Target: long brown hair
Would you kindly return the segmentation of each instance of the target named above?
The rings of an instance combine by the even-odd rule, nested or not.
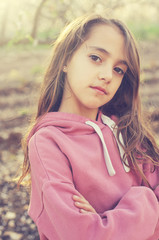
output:
[[[86,16],[83,16],[77,19],[68,25],[60,35],[53,45],[53,49],[52,58],[45,75],[41,88],[41,92],[35,119],[30,128],[30,129],[23,140],[24,157],[23,169],[21,177],[19,179],[19,185],[25,177],[30,173],[30,165],[28,157],[27,140],[30,131],[41,117],[48,112],[58,111],[62,100],[65,77],[63,70],[64,67],[67,63],[74,53],[89,36],[91,28],[97,25],[105,24],[118,28],[125,40],[125,47],[128,66],[127,72],[125,74],[120,87],[111,101],[100,108],[103,113],[109,116],[114,115],[118,116],[118,137],[120,132],[122,133],[125,145],[123,147],[125,151],[125,156],[129,158],[131,167],[142,176],[143,180],[148,184],[145,176],[138,166],[138,161],[142,159],[149,159],[153,166],[158,165],[159,161],[159,151],[154,139],[144,126],[141,116],[141,111],[139,93],[140,71],[140,64],[139,57],[135,42],[131,34],[125,25],[118,20],[112,19],[107,19],[98,15],[90,15]]]

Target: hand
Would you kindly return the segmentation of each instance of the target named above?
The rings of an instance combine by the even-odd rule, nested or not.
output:
[[[92,213],[96,213],[95,209],[91,206],[89,202],[82,196],[80,197],[76,195],[73,195],[73,197],[74,203],[77,208],[79,208],[79,211],[82,213],[86,213],[90,212]]]

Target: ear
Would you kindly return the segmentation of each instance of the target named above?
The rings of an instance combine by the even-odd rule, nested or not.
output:
[[[63,68],[63,72],[65,72],[66,74],[67,70],[67,66],[64,66]]]

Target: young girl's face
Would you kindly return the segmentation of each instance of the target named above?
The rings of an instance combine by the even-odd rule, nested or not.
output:
[[[59,111],[61,111],[78,114],[94,119],[95,119],[98,111],[98,108],[107,103],[112,99],[119,87],[122,81],[124,74],[127,69],[127,64],[125,60],[126,58],[124,50],[124,38],[117,27],[102,24],[104,25],[97,25],[92,28],[87,39],[75,52],[65,68],[64,69],[65,74],[66,72],[65,81],[64,92],[62,102]]]

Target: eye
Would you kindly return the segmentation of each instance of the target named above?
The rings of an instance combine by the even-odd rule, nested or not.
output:
[[[121,68],[117,67],[115,67],[114,70],[116,72],[120,75],[124,75],[125,73]]]
[[[89,57],[95,62],[101,62],[102,61],[100,57],[96,55],[90,55]]]

